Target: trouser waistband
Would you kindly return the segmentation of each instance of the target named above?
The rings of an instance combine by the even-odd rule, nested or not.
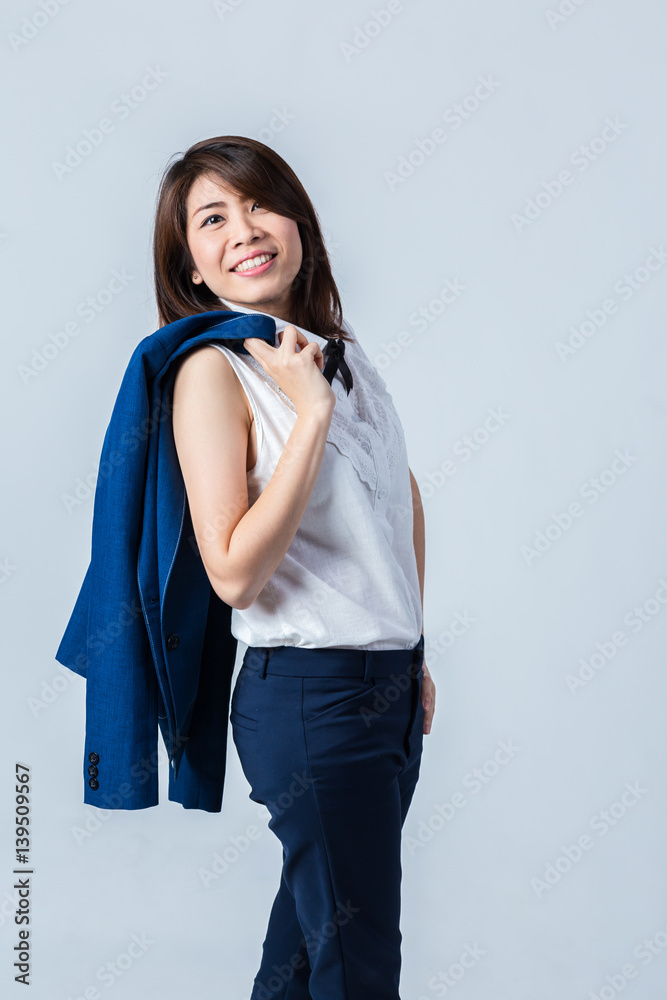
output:
[[[265,677],[267,673],[286,676],[309,677],[335,676],[344,677],[358,677],[368,681],[375,677],[388,677],[398,671],[406,671],[412,676],[417,676],[422,666],[424,638],[422,633],[416,645],[409,649],[371,650],[330,647],[310,648],[291,646],[263,647],[247,647],[242,666],[258,671],[260,677]]]

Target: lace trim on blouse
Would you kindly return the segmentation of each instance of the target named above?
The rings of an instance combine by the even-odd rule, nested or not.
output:
[[[374,455],[373,433],[369,433],[369,428],[376,434],[385,450],[390,475],[400,455],[403,442],[403,429],[392,399],[385,382],[371,363],[355,337],[354,342],[346,341],[345,356],[353,375],[354,386],[348,399],[352,411],[335,405],[327,438],[341,454],[349,459],[360,477],[372,490],[376,491],[378,478]],[[244,355],[248,363],[292,411],[297,412],[291,400],[266,372],[258,361],[250,355]],[[335,391],[340,391],[342,383],[337,377],[333,382]]]

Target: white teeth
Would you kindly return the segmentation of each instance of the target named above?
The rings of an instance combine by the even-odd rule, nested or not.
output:
[[[242,262],[232,270],[237,272],[244,271],[260,265],[270,260],[275,254],[263,254],[254,258],[248,259]]]

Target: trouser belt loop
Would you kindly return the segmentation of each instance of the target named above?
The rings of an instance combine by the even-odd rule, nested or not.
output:
[[[372,681],[372,664],[373,654],[371,650],[364,650],[364,672],[363,679],[366,683]]]
[[[271,647],[264,647],[262,650],[262,661],[259,670],[258,674],[260,678],[264,679],[266,676],[268,662],[271,651]]]

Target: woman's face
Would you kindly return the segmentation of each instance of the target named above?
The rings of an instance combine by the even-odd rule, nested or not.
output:
[[[187,240],[195,265],[196,277],[190,276],[196,285],[203,282],[215,294],[223,297],[231,303],[266,312],[283,319],[289,319],[291,285],[302,264],[302,246],[296,222],[266,209],[255,200],[242,196],[215,175],[201,175],[192,184],[187,199]],[[250,259],[243,265],[241,272],[235,270],[240,261],[265,254],[273,255],[270,262],[252,266]]]

